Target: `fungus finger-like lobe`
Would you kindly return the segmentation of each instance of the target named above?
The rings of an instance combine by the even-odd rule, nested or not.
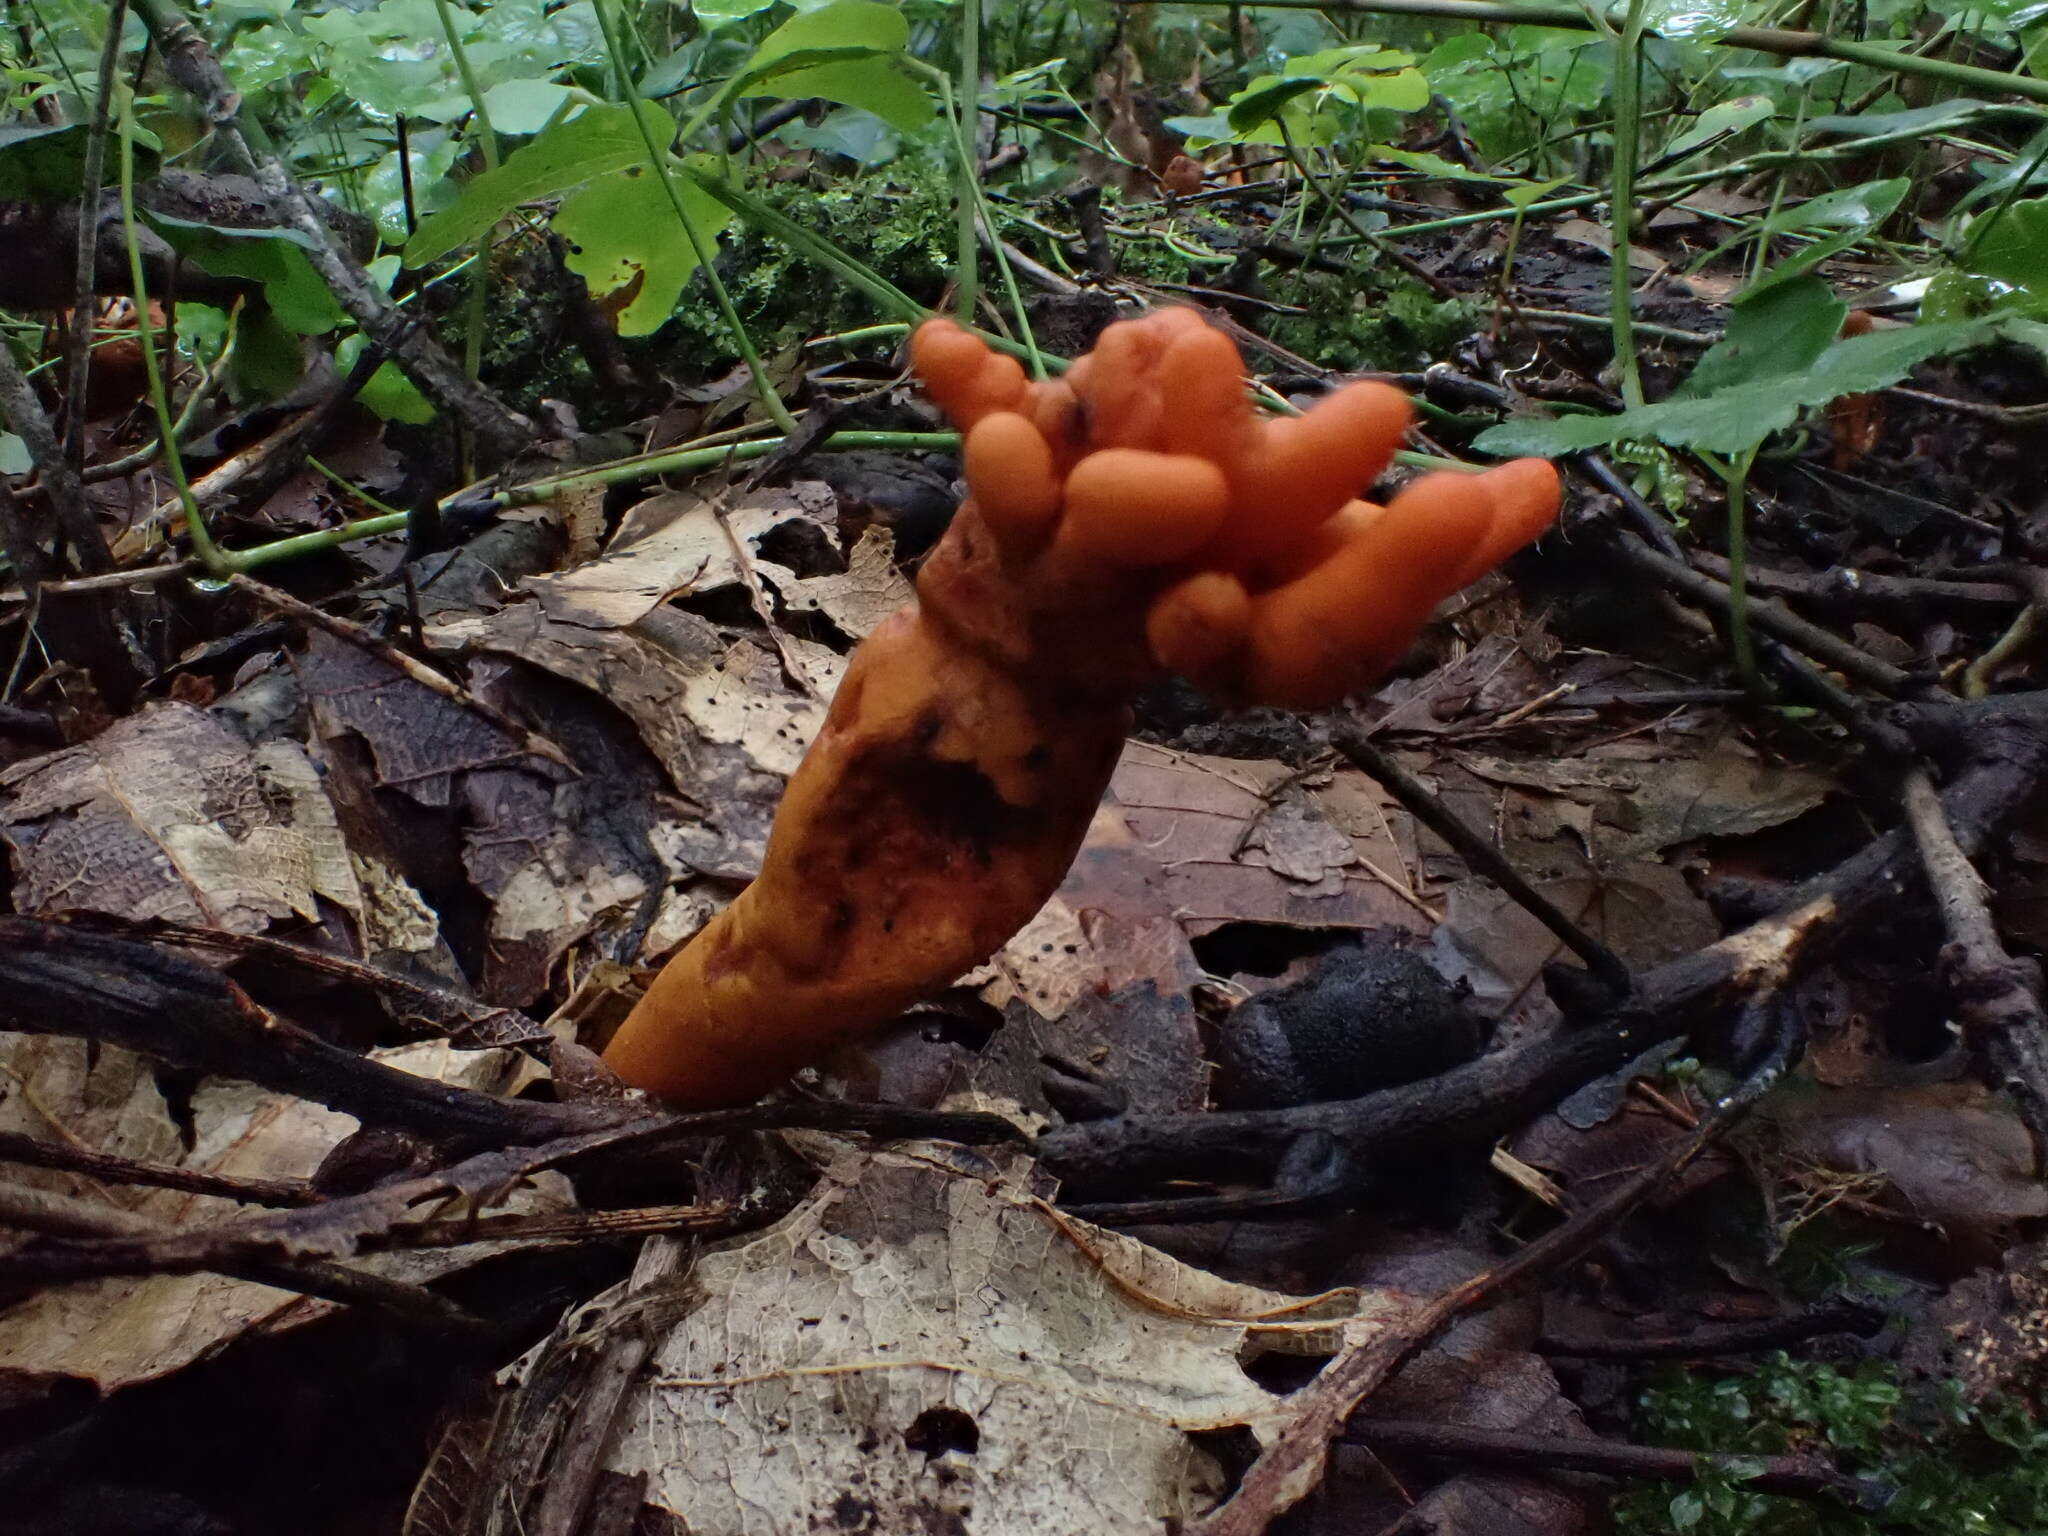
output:
[[[1454,577],[1453,589],[1470,584],[1540,536],[1555,521],[1561,501],[1561,483],[1555,466],[1542,459],[1521,459],[1497,466],[1474,478],[1488,493],[1495,513],[1487,535]]]
[[[1114,448],[1096,451],[1081,460],[1067,478],[1059,538],[1070,554],[1122,566],[1162,565],[1177,561],[1207,543],[1229,508],[1229,487],[1221,469],[1209,460],[1190,454],[1167,454],[1142,449]]]
[[[1324,707],[1396,661],[1451,586],[1452,577],[1492,526],[1491,498],[1467,476],[1446,472],[1423,478],[1404,490],[1363,532],[1302,576],[1253,600],[1247,693],[1263,700],[1299,708]]]
[[[1235,345],[1222,333],[1204,325],[1175,336],[1162,353],[1158,369],[1158,391],[1168,407],[1158,431],[1157,446],[1167,452],[1202,454],[1226,464],[1242,453],[1257,426],[1247,394],[1248,383]]]
[[[1164,672],[1209,684],[1241,648],[1250,623],[1251,600],[1241,580],[1227,572],[1204,571],[1187,578],[1158,596],[1147,617],[1147,639],[1153,658]]]
[[[993,533],[1008,547],[1022,547],[1041,540],[1060,510],[1062,487],[1050,444],[1031,420],[1013,411],[999,411],[983,417],[965,437],[962,456],[965,473]]]
[[[927,321],[910,339],[911,362],[929,393],[962,432],[967,498],[917,574],[917,602],[884,622],[855,650],[821,732],[787,786],[757,879],[664,968],[607,1049],[606,1059],[626,1080],[689,1108],[743,1102],[879,1026],[988,958],[1053,895],[1083,838],[1122,746],[1133,695],[1169,672],[1237,701],[1320,707],[1390,668],[1440,601],[1549,527],[1559,500],[1556,471],[1535,461],[1416,480],[1383,507],[1360,500],[1410,424],[1407,401],[1383,384],[1349,384],[1294,421],[1259,420],[1235,343],[1191,309],[1171,309],[1112,324],[1062,378],[1030,382],[1017,362],[950,320]]]

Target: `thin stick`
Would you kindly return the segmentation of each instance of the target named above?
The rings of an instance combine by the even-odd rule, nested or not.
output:
[[[228,579],[228,584],[267,606],[316,627],[379,658],[415,682],[447,700],[477,714],[521,744],[523,750],[579,774],[580,770],[559,746],[439,672],[372,635],[359,624],[329,614],[293,596],[238,572]]]
[[[1909,74],[1944,80],[1976,92],[2005,93],[2048,104],[2048,80],[1959,63],[1945,58],[1898,53],[1885,47],[1815,32],[1755,26],[1737,26],[1692,39],[1787,57],[1822,57],[1860,64],[1888,74]],[[1599,27],[1586,8],[1575,4],[1500,3],[1496,0],[1180,0],[1193,5],[1245,4],[1250,7],[1450,18],[1483,23],[1595,30]],[[1116,0],[1125,7],[1165,2],[1161,0]]]
[[[1333,744],[1344,757],[1387,789],[1412,816],[1443,838],[1478,873],[1497,884],[1585,962],[1592,974],[1618,995],[1625,995],[1632,984],[1629,969],[1612,951],[1588,934],[1520,874],[1496,848],[1447,811],[1425,784],[1382,752],[1355,726],[1345,726],[1332,735]]]
[[[1545,1436],[1458,1425],[1397,1420],[1360,1419],[1347,1430],[1344,1439],[1381,1451],[1443,1459],[1464,1467],[1474,1464],[1527,1468],[1542,1472],[1585,1472],[1611,1477],[1691,1485],[1710,1472],[1748,1490],[1840,1504],[1865,1513],[1879,1512],[1895,1498],[1895,1489],[1876,1481],[1848,1476],[1821,1457],[1797,1454],[1767,1457],[1709,1454],[1616,1442],[1591,1435]]]
[[[497,1332],[495,1325],[423,1287],[324,1259],[251,1256],[225,1259],[208,1267],[230,1276],[336,1302],[374,1306],[415,1323],[446,1331],[472,1334]],[[115,1244],[137,1252],[178,1241],[181,1231],[119,1209],[39,1190],[0,1184],[0,1224],[61,1238]]]
[[[1311,1492],[1321,1479],[1331,1443],[1368,1396],[1462,1316],[1491,1306],[1581,1257],[1658,1190],[1692,1163],[1781,1077],[1800,1041],[1790,1013],[1771,992],[1752,1005],[1771,1012],[1779,1024],[1778,1050],[1752,1077],[1702,1119],[1696,1131],[1678,1140],[1605,1199],[1543,1235],[1491,1269],[1458,1284],[1393,1322],[1376,1321],[1350,1338],[1314,1381],[1288,1400],[1289,1412],[1227,1501],[1185,1528],[1190,1536],[1263,1536],[1273,1521]]]
[[[1906,812],[1949,939],[1942,952],[1942,967],[1957,1009],[1973,1041],[1993,1065],[2033,1137],[2037,1169],[2048,1168],[2048,1020],[2042,1008],[2040,967],[2033,960],[2013,958],[2002,942],[1986,899],[1983,881],[1957,841],[1934,785],[1924,770],[1909,772],[1903,789]]]

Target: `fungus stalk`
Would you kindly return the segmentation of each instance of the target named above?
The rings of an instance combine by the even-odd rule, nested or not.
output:
[[[1385,468],[1411,419],[1407,399],[1386,384],[1351,383],[1296,419],[1259,419],[1236,346],[1192,310],[1169,309],[1111,326],[1062,379],[1028,382],[1020,366],[948,320],[929,320],[912,337],[912,362],[926,389],[963,432],[968,497],[919,574],[916,603],[886,620],[857,648],[819,736],[787,786],[759,877],[665,967],[609,1045],[605,1059],[625,1080],[681,1107],[743,1103],[888,1021],[987,959],[1053,895],[1075,856],[1119,755],[1137,690],[1175,674],[1230,702],[1323,708],[1392,667],[1440,602],[1536,537],[1555,520],[1560,484],[1551,464],[1524,459],[1477,474],[1435,473],[1409,483],[1383,507],[1358,498]]]

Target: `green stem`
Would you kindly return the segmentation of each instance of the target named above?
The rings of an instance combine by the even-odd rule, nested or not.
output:
[[[771,438],[705,448],[691,448],[529,483],[497,494],[492,501],[501,508],[535,504],[565,493],[598,488],[668,473],[702,469],[728,462],[743,462],[763,457],[783,446],[783,439]],[[949,432],[846,431],[830,435],[820,446],[821,451],[852,449],[953,449],[959,447],[960,434]]]
[[[1000,238],[992,208],[976,176],[969,176],[963,184],[963,192],[969,200],[966,207],[989,242],[1014,320],[1023,339],[1023,347],[1035,379],[1047,377],[1047,366],[1038,346],[1013,265]],[[951,82],[940,72],[932,71],[946,110],[953,125],[956,139],[971,158],[971,138],[965,131],[952,94]],[[963,308],[961,323],[972,328],[971,312]]]
[[[1825,57],[1863,65],[1885,73],[1914,75],[1946,81],[1978,94],[2003,92],[2048,104],[2048,80],[1935,58],[1898,53],[1882,46],[1813,32],[1754,26],[1736,26],[1697,41],[1791,57]],[[1192,7],[1244,4],[1249,8],[1295,9],[1444,18],[1492,24],[1604,30],[1584,5],[1551,3],[1503,3],[1499,0],[1172,0]],[[1132,7],[1167,2],[1163,0],[1114,0],[1119,5]]]
[[[1730,642],[1736,667],[1744,687],[1754,693],[1760,688],[1749,624],[1747,577],[1746,523],[1746,490],[1748,477],[1760,445],[1756,444],[1724,463],[1711,458],[1707,460],[1723,478],[1727,488],[1730,609]]]
[[[181,504],[194,553],[209,572],[222,576],[230,571],[224,553],[214,541],[191,488],[176,438],[176,425],[171,414],[167,389],[156,358],[153,328],[149,318],[149,300],[135,218],[133,178],[134,118],[132,92],[123,84],[119,96],[120,126],[120,204],[136,317],[136,330],[153,411],[156,417],[167,470]]]
[[[958,159],[958,184],[956,200],[958,250],[956,280],[958,315],[963,323],[972,324],[978,295],[979,236],[976,138],[980,64],[981,0],[961,0],[961,43],[955,131]]]
[[[478,146],[487,171],[497,170],[500,162],[499,145],[479,81],[467,57],[457,29],[449,0],[435,0],[438,17],[458,74],[475,114]],[[479,241],[479,258],[468,289],[465,322],[464,371],[472,381],[480,377],[483,338],[486,324],[489,265],[487,254],[491,239],[489,230]]]
[[[836,273],[866,293],[884,309],[915,325],[929,317],[932,312],[886,279],[818,235],[791,220],[772,207],[720,178],[685,164],[680,169],[698,187],[749,222]]]
[[[661,184],[691,246],[725,324],[747,368],[765,412],[785,434],[796,431],[796,421],[777,391],[716,268],[717,249],[690,214],[670,172],[669,157],[664,147],[657,144],[640,108],[640,97],[629,92],[627,102],[647,156],[648,165]],[[608,52],[623,79],[627,70],[615,7],[617,0],[596,0],[595,7]]]
[[[1640,408],[1645,402],[1633,326],[1633,280],[1631,264],[1635,186],[1641,124],[1641,53],[1645,0],[1631,0],[1616,47],[1612,78],[1614,106],[1610,270],[1611,330],[1623,397],[1629,408]]]

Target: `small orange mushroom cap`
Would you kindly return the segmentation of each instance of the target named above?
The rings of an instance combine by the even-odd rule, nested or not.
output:
[[[1562,489],[1553,465],[1522,459],[1479,473],[1438,473],[1410,483],[1385,508],[1360,499],[1388,466],[1413,417],[1407,398],[1382,382],[1343,385],[1296,418],[1260,418],[1236,343],[1191,308],[1171,308],[1111,325],[1062,379],[1028,383],[1018,365],[948,319],[928,320],[912,336],[912,364],[935,400],[966,431],[965,468],[970,494],[1008,564],[1004,580],[1029,588],[1036,607],[1059,616],[1078,599],[1141,615],[1150,663],[1236,699],[1311,708],[1332,702],[1391,668],[1438,604],[1536,538],[1555,521]]]

